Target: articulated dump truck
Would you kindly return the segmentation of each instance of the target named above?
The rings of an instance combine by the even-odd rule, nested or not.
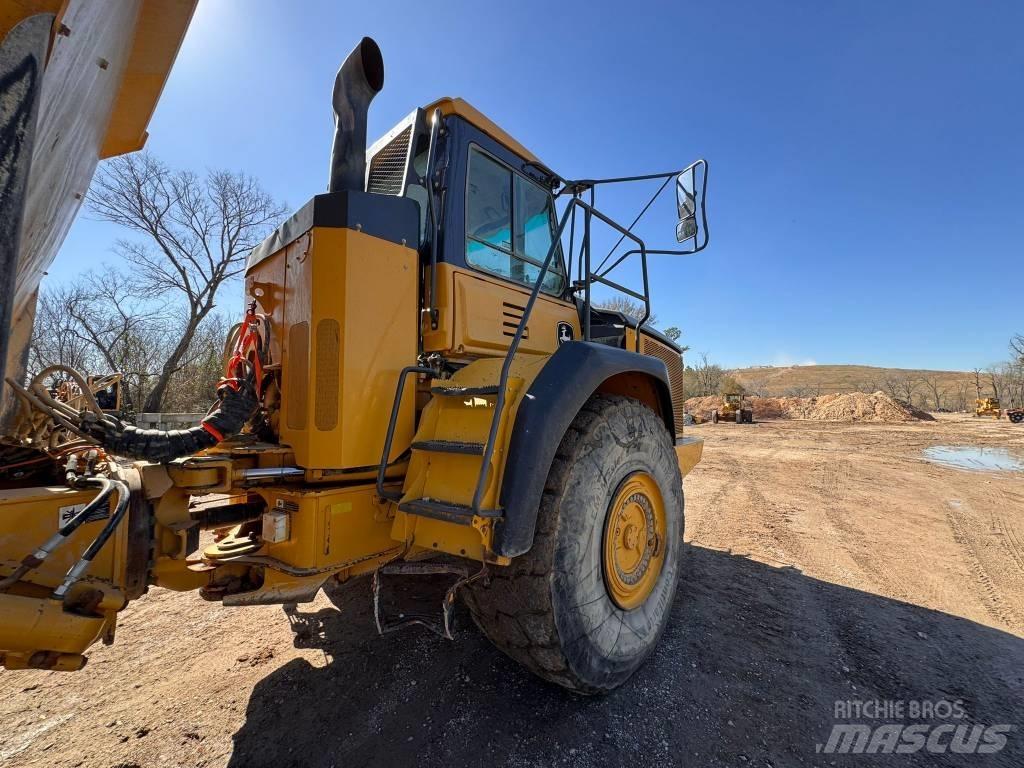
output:
[[[20,66],[34,73],[19,93],[25,119],[14,129],[22,145],[6,143],[4,219],[16,246],[6,283],[4,420],[0,448],[0,654],[7,669],[78,670],[95,641],[114,642],[117,613],[152,587],[193,591],[229,607],[311,601],[328,580],[367,590],[382,633],[415,622],[450,638],[453,602],[460,597],[483,633],[508,655],[547,680],[586,694],[608,691],[623,683],[652,650],[668,621],[680,572],[684,518],[683,476],[700,460],[702,442],[684,435],[681,348],[649,326],[648,255],[696,253],[707,245],[706,163],[638,178],[564,179],[464,100],[445,98],[413,112],[370,148],[366,144],[366,111],[385,80],[380,49],[365,37],[340,67],[333,96],[336,126],[327,193],[315,195],[250,254],[245,273],[245,305],[228,341],[223,375],[201,425],[178,431],[141,430],[120,420],[95,396],[96,380],[62,366],[26,373],[24,354],[38,282],[67,229],[98,158],[137,148],[191,13],[191,3],[162,1],[116,4],[4,2],[3,74],[8,83]],[[671,249],[651,250],[635,233],[595,208],[596,187],[644,179],[674,184],[679,217]],[[396,579],[441,579],[435,614],[388,611],[380,591]],[[645,311],[638,319],[594,306],[591,293],[597,287],[630,295]],[[591,243],[599,228],[623,244],[610,264],[592,263]],[[47,156],[54,134],[71,143],[86,134],[58,160]],[[608,274],[628,261],[637,286],[627,287]],[[104,82],[103,104],[77,94]]]

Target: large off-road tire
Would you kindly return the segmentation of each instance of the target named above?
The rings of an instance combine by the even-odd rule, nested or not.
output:
[[[612,690],[627,680],[654,648],[669,619],[679,574],[684,515],[682,480],[670,434],[659,417],[640,402],[623,397],[596,395],[586,403],[565,434],[551,466],[541,501],[533,547],[506,567],[493,568],[489,581],[466,588],[465,600],[478,626],[499,649],[539,676],[580,693],[593,694]]]

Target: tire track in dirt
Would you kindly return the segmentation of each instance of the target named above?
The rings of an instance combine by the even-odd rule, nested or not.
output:
[[[969,526],[963,514],[963,501],[949,501],[946,506],[946,517],[954,539],[959,546],[986,610],[989,615],[1006,626],[1019,631],[1024,624],[1016,611],[1002,596],[1002,592],[983,562],[978,545],[974,538],[968,531]]]
[[[834,456],[823,461],[816,469],[816,478],[822,501],[821,509],[828,524],[836,531],[839,547],[861,573],[867,583],[873,585],[878,592],[895,598],[917,602],[921,596],[913,594],[906,588],[905,583],[894,570],[892,557],[876,555],[876,549],[866,536],[863,528],[855,523],[844,504],[853,474],[851,460],[842,457]],[[928,582],[916,582],[923,587],[927,597],[937,600],[938,596]]]
[[[700,512],[692,528],[689,524],[691,516],[687,515],[685,534],[691,541],[713,546],[720,546],[721,537],[718,535],[724,521],[728,516],[728,510],[732,508],[723,504],[732,487],[723,477],[709,498],[700,500]],[[686,503],[688,507],[691,501],[687,499]]]
[[[1017,531],[1013,522],[1007,518],[1006,511],[1011,505],[1020,503],[1020,498],[1012,498],[1010,493],[997,486],[993,486],[988,493],[991,500],[991,516],[992,532],[1000,536],[1001,543],[1010,557],[1023,572],[1024,570],[1024,541],[1021,534]]]
[[[782,475],[776,462],[779,450],[770,450],[755,465],[733,460],[733,471],[739,481],[737,487],[749,497],[748,507],[756,516],[757,520],[748,522],[760,524],[749,526],[762,534],[756,538],[760,547],[774,549],[773,558],[787,565],[792,565],[804,570],[811,568],[827,573],[827,563],[809,548],[807,538],[793,529],[794,513],[800,511],[797,507],[780,503],[766,497],[761,487],[779,489],[778,484],[754,475],[751,468],[755,466],[770,475]]]

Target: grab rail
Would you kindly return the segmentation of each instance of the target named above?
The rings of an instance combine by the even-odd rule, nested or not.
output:
[[[506,396],[506,391],[512,362],[518,349],[541,287],[558,248],[567,223],[575,218],[576,208],[582,208],[584,215],[583,250],[585,254],[584,304],[583,333],[585,341],[591,340],[591,283],[595,281],[625,292],[644,302],[645,312],[643,318],[638,320],[636,332],[636,351],[640,349],[640,329],[650,316],[650,304],[645,242],[630,231],[580,199],[573,196],[569,201],[552,241],[503,362],[499,379],[495,408],[484,449],[481,467],[473,497],[472,508],[474,514],[479,514]],[[634,251],[641,254],[644,291],[641,295],[591,272],[591,221],[594,216],[640,246]]]

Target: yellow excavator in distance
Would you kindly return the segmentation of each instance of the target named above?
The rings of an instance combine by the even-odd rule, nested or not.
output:
[[[544,679],[585,694],[608,691],[623,683],[652,651],[669,619],[683,558],[684,477],[701,459],[702,441],[683,434],[682,349],[649,326],[648,256],[697,253],[708,244],[705,161],[662,174],[616,179],[565,179],[464,100],[444,98],[412,113],[366,150],[366,114],[385,79],[378,44],[365,37],[341,65],[333,93],[336,127],[327,192],[313,197],[251,253],[245,270],[245,316],[232,332],[215,403],[198,427],[166,432],[136,429],[102,406],[85,376],[59,366],[26,378],[9,368],[3,397],[8,415],[0,440],[0,656],[6,668],[79,669],[92,642],[114,642],[117,613],[152,586],[193,591],[229,606],[309,602],[327,581],[344,582],[364,576],[382,633],[415,622],[450,638],[452,602],[460,595],[482,631],[504,652]],[[674,247],[655,249],[593,205],[597,187],[642,179],[663,179],[675,187],[678,217]],[[389,579],[441,576],[451,581],[436,615],[389,618],[377,599]],[[41,21],[37,62],[46,62],[49,47],[86,43],[69,18]],[[590,292],[599,286],[642,302],[646,314],[638,320],[595,306]],[[607,268],[591,259],[592,231],[602,227],[629,245]],[[624,286],[609,273],[627,259],[638,266],[643,286]],[[176,25],[145,25],[134,34],[183,35],[188,13]],[[73,383],[64,393],[47,390],[44,376],[56,372]],[[142,9],[180,12],[186,3],[150,1]],[[82,1],[69,6],[101,14],[107,4]],[[49,66],[64,60],[52,49]]]

